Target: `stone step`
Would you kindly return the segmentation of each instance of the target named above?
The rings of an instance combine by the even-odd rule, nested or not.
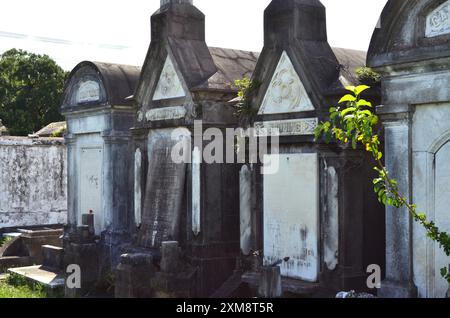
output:
[[[9,273],[19,275],[25,278],[29,281],[33,283],[38,283],[44,286],[48,290],[64,289],[65,281],[64,275],[60,272],[50,268],[40,265],[36,265],[38,266],[33,266],[17,268],[13,268],[8,270]]]
[[[238,290],[242,283],[242,272],[237,271],[216,291],[210,296],[210,298],[221,299],[225,298],[229,298]]]

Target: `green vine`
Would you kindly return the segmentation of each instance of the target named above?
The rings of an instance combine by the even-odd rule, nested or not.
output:
[[[244,118],[253,117],[258,112],[252,106],[249,96],[257,89],[258,89],[261,84],[258,80],[251,80],[247,77],[243,77],[245,78],[239,80],[235,80],[234,84],[238,89],[238,101],[236,105],[236,110],[235,115],[240,118]]]
[[[426,231],[429,238],[438,243],[447,256],[450,256],[450,237],[448,233],[441,232],[433,221],[428,221],[425,214],[418,212],[416,205],[409,202],[406,197],[401,194],[399,190],[397,181],[389,176],[389,173],[382,162],[383,153],[380,150],[380,143],[378,135],[375,133],[375,129],[378,124],[378,117],[374,114],[372,104],[361,97],[361,93],[370,88],[368,85],[355,86],[345,88],[352,93],[344,96],[339,102],[340,105],[345,105],[345,107],[334,107],[330,108],[330,121],[323,122],[319,124],[315,131],[315,137],[317,141],[322,136],[328,144],[333,138],[340,143],[346,145],[351,145],[353,149],[357,148],[359,144],[365,147],[366,151],[370,153],[376,161],[377,165],[374,169],[378,172],[378,177],[373,180],[374,190],[378,197],[379,201],[385,205],[392,206],[399,209],[405,207],[416,222],[420,223]],[[450,273],[447,267],[441,269],[441,274],[450,284]]]

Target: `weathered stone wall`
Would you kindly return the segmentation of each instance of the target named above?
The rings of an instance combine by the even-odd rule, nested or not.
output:
[[[33,139],[21,137],[0,137],[0,228],[22,226],[60,224],[66,223],[67,215],[67,194],[66,147],[62,138],[45,138]]]

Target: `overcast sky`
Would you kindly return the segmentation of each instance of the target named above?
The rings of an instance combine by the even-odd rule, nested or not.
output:
[[[13,48],[21,48],[37,53],[44,53],[50,55],[66,70],[71,70],[79,61],[90,60],[137,65],[142,65],[150,40],[150,16],[159,8],[160,0],[20,0],[3,1],[0,16],[0,52]],[[261,50],[263,43],[263,11],[271,0],[194,0],[194,4],[206,15],[206,27],[207,45],[212,46],[257,51]],[[377,23],[381,11],[387,0],[321,0],[327,9],[329,39],[331,46],[367,50],[373,30]]]

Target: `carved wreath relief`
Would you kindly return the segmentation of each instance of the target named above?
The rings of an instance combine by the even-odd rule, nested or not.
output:
[[[425,33],[426,37],[433,37],[450,33],[450,0],[438,7],[434,10],[427,16],[426,23],[426,31]]]
[[[286,52],[283,52],[266,94],[261,107],[259,114],[276,114],[307,111],[315,110],[299,77],[289,57]]]

